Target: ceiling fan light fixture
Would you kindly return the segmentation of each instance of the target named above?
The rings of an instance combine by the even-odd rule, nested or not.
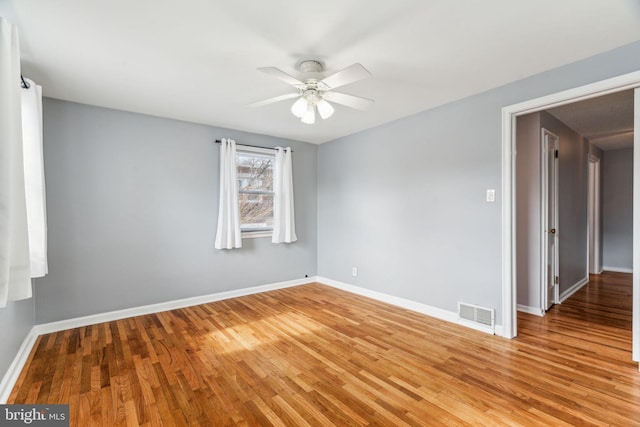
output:
[[[305,113],[301,119],[301,122],[307,124],[314,124],[315,122],[315,109],[313,104],[312,103],[308,103],[307,105],[307,109]]]
[[[330,103],[323,99],[321,99],[317,102],[317,106],[318,112],[322,119],[327,119],[333,115],[334,111],[335,111],[333,107]]]
[[[307,111],[308,104],[307,100],[303,97],[301,97],[292,105],[291,110],[292,114],[299,118],[303,118],[305,114]]]
[[[298,68],[304,76],[300,79],[292,76],[275,67],[262,67],[257,70],[276,78],[295,88],[297,92],[292,92],[250,104],[253,107],[260,107],[284,100],[297,98],[290,108],[291,113],[306,124],[315,124],[316,111],[324,121],[335,113],[334,103],[358,110],[366,110],[374,101],[369,99],[334,91],[335,89],[372,76],[360,63],[355,63],[339,71],[327,76],[323,73],[323,65],[320,61],[312,60],[301,61]]]

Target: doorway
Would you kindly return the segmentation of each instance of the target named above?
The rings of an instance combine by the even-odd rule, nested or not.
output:
[[[640,87],[640,72],[635,72],[614,78],[517,104],[505,107],[502,111],[502,122],[503,126],[502,149],[503,192],[504,196],[502,230],[503,264],[503,335],[509,339],[517,335],[516,269],[515,214],[516,205],[515,182],[515,122],[518,116],[550,108],[621,91]],[[638,361],[640,357],[640,277],[638,276],[640,264],[640,150],[634,150],[634,192],[633,203],[634,207],[633,252],[633,327],[632,333],[633,345],[633,360]],[[634,141],[636,145],[640,142],[640,109],[636,107],[634,111],[635,125]],[[640,106],[640,90],[635,90],[636,106]]]

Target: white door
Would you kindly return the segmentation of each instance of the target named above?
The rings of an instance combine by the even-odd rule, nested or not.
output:
[[[543,305],[543,310],[547,310],[559,300],[559,276],[558,271],[559,267],[558,234],[558,137],[546,129],[542,129],[542,189],[543,209],[542,213],[543,219],[543,266],[544,270],[542,287],[543,291],[542,299]]]

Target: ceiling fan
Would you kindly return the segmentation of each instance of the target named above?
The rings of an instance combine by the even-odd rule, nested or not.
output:
[[[334,92],[333,89],[353,83],[371,76],[370,72],[357,62],[327,77],[322,76],[323,66],[318,60],[305,60],[297,67],[303,75],[300,80],[274,67],[263,67],[258,70],[281,80],[294,87],[297,91],[250,104],[254,108],[289,99],[298,98],[291,107],[291,111],[296,117],[300,118],[302,123],[311,124],[315,123],[316,110],[322,119],[327,119],[333,114],[334,108],[330,102],[342,105],[359,110],[365,110],[374,102],[373,100],[339,92]]]

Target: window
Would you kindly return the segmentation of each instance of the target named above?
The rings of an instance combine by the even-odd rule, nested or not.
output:
[[[275,161],[275,156],[272,150],[246,147],[238,148],[236,154],[238,189],[238,197],[240,214],[241,230],[244,237],[259,237],[271,235],[273,227],[273,205],[274,201],[273,180],[273,172]]]

